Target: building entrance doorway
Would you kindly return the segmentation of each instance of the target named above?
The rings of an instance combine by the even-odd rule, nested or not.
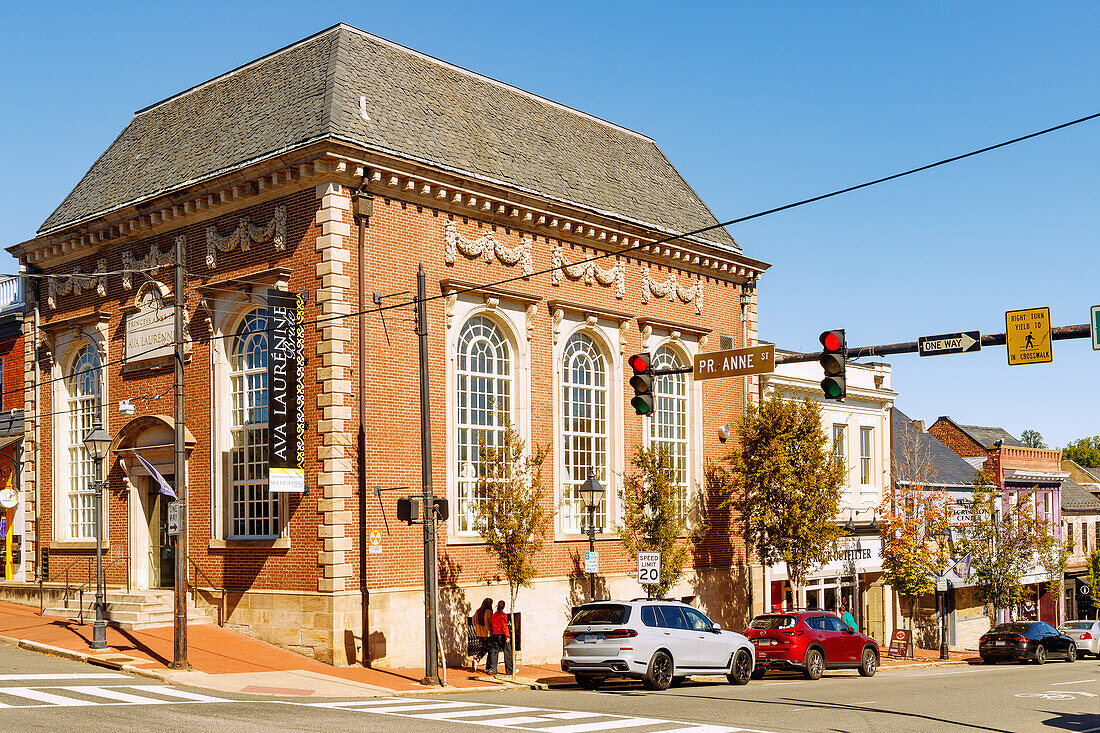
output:
[[[176,546],[177,537],[168,534],[168,506],[171,499],[159,493],[153,480],[149,479],[151,487],[147,504],[147,514],[149,538],[149,588],[173,588],[175,584]],[[175,483],[170,475],[165,477],[170,484]]]

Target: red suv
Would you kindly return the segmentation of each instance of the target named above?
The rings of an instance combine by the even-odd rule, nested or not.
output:
[[[752,674],[754,679],[760,679],[768,669],[783,669],[801,671],[809,679],[818,680],[825,669],[857,668],[862,676],[873,676],[879,664],[879,646],[875,640],[852,630],[834,614],[820,611],[799,612],[766,614],[754,618],[744,633],[756,648],[756,667]]]

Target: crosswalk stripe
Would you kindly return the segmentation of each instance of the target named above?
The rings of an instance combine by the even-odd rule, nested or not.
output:
[[[472,710],[467,709],[448,712],[430,713],[416,715],[415,717],[419,719],[440,720],[447,720],[461,718],[483,717],[487,716],[496,715],[512,714],[524,712],[533,712],[537,709],[527,707],[509,706],[503,706],[495,708]]]
[[[200,702],[233,702],[235,701],[185,691],[173,687],[157,685],[136,685],[128,687],[129,689],[140,690],[162,695]]]
[[[666,720],[635,717],[621,719],[569,725],[554,726],[538,729],[550,733],[585,733],[589,731],[605,730],[615,728],[638,727],[671,722]]]
[[[578,711],[564,711],[562,712],[545,713],[543,717],[554,719],[566,720],[575,719],[581,719],[595,717],[601,715],[601,713]]]
[[[97,704],[93,702],[79,700],[72,698],[64,697],[28,687],[4,687],[0,691],[4,694],[51,704],[59,706],[84,706]]]
[[[107,679],[130,678],[129,675],[117,673],[107,673],[59,674],[0,674],[0,681],[32,681],[37,680],[46,681],[69,680],[98,679]]]
[[[480,725],[495,727],[507,727],[516,726],[533,723],[547,722],[547,718],[536,716],[518,716],[509,718],[481,720],[475,721]]]
[[[437,710],[443,708],[452,709],[456,706],[454,702],[432,702],[428,703],[419,701],[414,703],[409,703],[389,706],[373,707],[369,709],[370,712],[387,713],[403,713],[407,711]],[[472,706],[473,703],[466,703]]]
[[[314,707],[365,708],[371,708],[377,706],[388,706],[402,703],[413,704],[417,701],[406,698],[394,698],[375,698],[367,700],[352,701],[325,703],[312,703]],[[473,705],[473,703],[462,703],[466,705]]]
[[[163,702],[162,700],[130,694],[117,689],[94,686],[68,686],[63,689],[122,702],[140,704],[150,704]]]

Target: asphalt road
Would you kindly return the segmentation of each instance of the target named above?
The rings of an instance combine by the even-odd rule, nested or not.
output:
[[[268,698],[175,687],[93,666],[0,646],[0,731],[198,731],[399,731],[403,733],[475,733],[479,730],[538,731],[549,733],[727,733],[742,730],[784,733],[791,731],[1066,731],[1100,733],[1100,663],[1093,657],[1072,664],[1016,665],[881,672],[870,680],[846,673],[830,673],[815,683],[793,675],[774,674],[741,688],[718,682],[689,682],[679,688],[655,694],[634,683],[613,684],[595,693],[572,689],[343,700],[304,698]]]

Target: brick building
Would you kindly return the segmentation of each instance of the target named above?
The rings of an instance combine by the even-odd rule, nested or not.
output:
[[[165,501],[136,457],[142,456],[172,481],[171,359],[158,329],[178,296],[187,312],[186,401],[189,555],[208,603],[228,591],[227,624],[332,664],[418,665],[424,659],[421,530],[395,521],[396,491],[374,493],[373,486],[421,488],[417,342],[410,320],[418,266],[425,269],[434,491],[450,500],[450,518],[440,525],[439,557],[444,647],[453,663],[464,649],[465,618],[484,596],[505,597],[496,568],[471,526],[477,441],[497,439],[507,418],[529,443],[551,448],[547,506],[555,516],[534,585],[519,595],[524,660],[554,661],[569,608],[585,597],[578,491],[591,464],[609,492],[598,513],[601,587],[613,597],[640,594],[614,529],[620,510],[617,494],[634,445],[663,440],[674,450],[684,493],[703,490],[703,460],[720,454],[719,426],[739,417],[742,380],[693,381],[687,374],[657,380],[657,412],[643,420],[628,409],[624,356],[648,349],[658,365],[687,364],[701,351],[742,346],[742,308],[750,343],[756,336],[755,282],[768,265],[748,257],[721,227],[664,242],[671,235],[714,226],[717,221],[650,138],[340,24],[140,111],[30,241],[8,248],[25,264],[51,276],[26,309],[41,321],[27,336],[26,367],[42,370],[39,405],[28,411],[25,498],[40,493],[37,551],[49,550],[50,576],[91,553],[90,461],[79,440],[97,413],[115,439],[106,463],[108,581],[140,591],[171,583],[170,542],[164,538]],[[308,494],[268,492],[267,290],[305,293],[305,484]],[[716,515],[687,575],[674,590],[728,625],[745,621],[749,592],[744,547],[729,533],[730,517]],[[171,259],[178,243],[185,247],[186,289],[173,294]],[[369,217],[352,214],[355,191],[371,202]]]
[[[1014,502],[1015,497],[1026,492],[1033,495],[1036,515],[1050,522],[1057,539],[1062,540],[1062,483],[1069,475],[1061,469],[1061,450],[1029,448],[1002,428],[958,424],[949,417],[941,416],[928,428],[929,432],[958,455],[972,460],[975,467],[984,470],[988,479],[1002,491],[1006,507]],[[1020,609],[1019,618],[1044,620],[1055,625],[1062,620],[1062,598],[1046,591],[1045,572],[1037,568],[1024,581],[1031,586],[1031,596]]]
[[[1096,469],[1087,469],[1070,460],[1062,460],[1061,469],[1070,475],[1063,480],[1061,501],[1064,537],[1071,547],[1067,563],[1064,598],[1067,619],[1096,618],[1097,614],[1095,591],[1089,583],[1087,560],[1090,554],[1100,549],[1100,482],[1094,474]]]
[[[6,507],[0,503],[0,581],[22,580],[25,576],[22,550],[26,520],[23,503],[20,499],[22,447],[24,427],[23,416],[24,355],[23,350],[23,280],[18,277],[0,278],[0,492],[8,492],[7,497],[14,501],[14,506]]]

